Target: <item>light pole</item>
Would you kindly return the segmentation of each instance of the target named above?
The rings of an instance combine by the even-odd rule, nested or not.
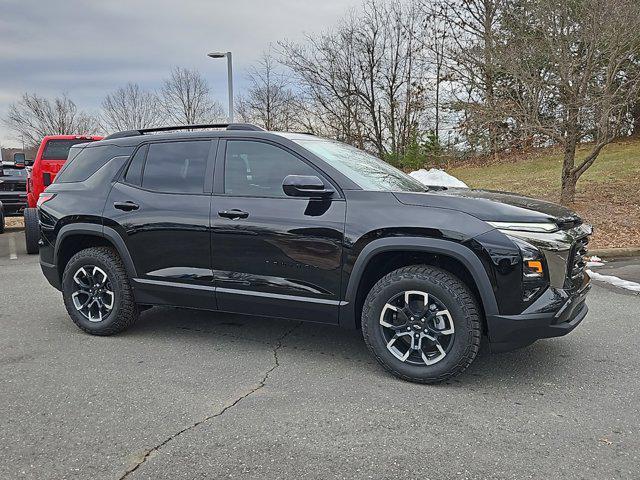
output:
[[[233,92],[232,64],[232,52],[212,52],[207,55],[212,58],[220,58],[227,57],[228,81],[228,89],[229,113],[228,115],[229,123],[233,123],[234,119]]]

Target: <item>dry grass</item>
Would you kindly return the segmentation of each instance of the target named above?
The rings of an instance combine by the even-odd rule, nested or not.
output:
[[[6,228],[15,229],[20,229],[24,227],[23,216],[18,216],[20,217],[6,217]]]
[[[583,175],[578,184],[576,203],[571,207],[596,228],[591,247],[600,248],[640,246],[640,140],[631,140],[612,144],[605,148],[592,167]],[[471,187],[515,192],[558,202],[562,159],[561,153],[556,152],[538,153],[527,157],[511,158],[505,161],[484,165],[465,165],[453,167],[448,172],[461,179]],[[586,150],[580,150],[579,156],[587,154]]]

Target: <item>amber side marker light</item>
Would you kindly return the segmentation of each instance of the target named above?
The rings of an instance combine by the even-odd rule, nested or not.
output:
[[[527,260],[526,263],[527,267],[533,272],[540,274],[544,273],[543,272],[543,267],[541,261],[537,260]]]

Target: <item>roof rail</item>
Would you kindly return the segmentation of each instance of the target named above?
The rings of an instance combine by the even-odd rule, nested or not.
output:
[[[252,124],[244,123],[218,123],[216,124],[203,124],[191,125],[169,126],[148,128],[135,130],[131,130],[116,132],[107,136],[104,140],[136,136],[138,136],[150,133],[163,132],[167,132],[179,130],[191,130],[215,128],[223,128],[227,130],[261,131],[265,131],[262,128]]]

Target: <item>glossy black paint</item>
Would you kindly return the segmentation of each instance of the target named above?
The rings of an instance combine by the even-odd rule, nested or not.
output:
[[[80,225],[95,225],[99,227],[94,234],[102,236],[103,226],[103,211],[106,200],[115,180],[125,165],[133,148],[122,148],[117,151],[121,154],[115,157],[84,182],[72,183],[55,183],[47,188],[47,193],[52,193],[56,196],[44,204],[45,208],[38,208],[42,246],[40,250],[40,257],[43,262],[54,264],[55,251],[63,246],[62,241],[70,239],[60,235],[62,229],[71,224],[76,229]]]
[[[212,262],[217,287],[219,307],[223,310],[238,311],[290,318],[300,318],[319,315],[328,323],[337,323],[345,217],[345,201],[341,199],[313,200],[301,198],[256,198],[214,195],[212,202],[212,233],[211,240]],[[262,306],[258,313],[252,301],[242,301],[251,292],[257,293],[290,295],[305,300],[273,297],[272,304]],[[244,211],[249,215],[242,219],[231,219],[220,216],[218,212],[234,209]]]
[[[139,277],[160,280],[189,283],[212,284],[213,279],[209,244],[210,234],[210,215],[211,198],[210,194],[179,195],[149,191],[121,182],[116,182],[107,199],[104,210],[105,225],[112,227],[121,235],[133,259]],[[122,210],[113,205],[120,203],[130,203],[138,206],[133,210]]]
[[[423,253],[436,260],[450,259],[466,271],[487,319],[490,339],[492,327],[504,329],[502,324],[524,314],[548,317],[563,306],[551,288],[528,302],[523,302],[522,257],[517,244],[485,221],[508,221],[577,220],[571,212],[548,203],[500,193],[436,189],[423,193],[397,193],[363,190],[346,177],[290,139],[270,132],[222,131],[117,138],[94,143],[111,145],[126,153],[111,160],[84,182],[52,184],[46,191],[57,195],[39,208],[43,239],[40,262],[50,283],[59,286],[66,243],[75,235],[95,235],[116,248],[126,263],[138,303],[186,306],[327,323],[353,328],[358,325],[359,288],[369,265],[381,254],[396,252]],[[224,166],[225,144],[228,138],[262,141],[279,146],[316,169],[322,185],[329,190],[322,198],[233,196],[224,194]],[[202,193],[182,194],[156,192],[125,183],[123,176],[128,159],[140,145],[177,140],[206,139],[212,141]],[[496,334],[496,341],[505,345],[505,337]],[[313,189],[321,185],[314,180]]]
[[[479,219],[487,221],[520,222],[565,221],[579,218],[574,212],[560,205],[545,201],[504,192],[470,189],[452,188],[438,191],[436,195],[429,193],[395,193],[402,204],[444,208],[459,211],[463,211]]]

